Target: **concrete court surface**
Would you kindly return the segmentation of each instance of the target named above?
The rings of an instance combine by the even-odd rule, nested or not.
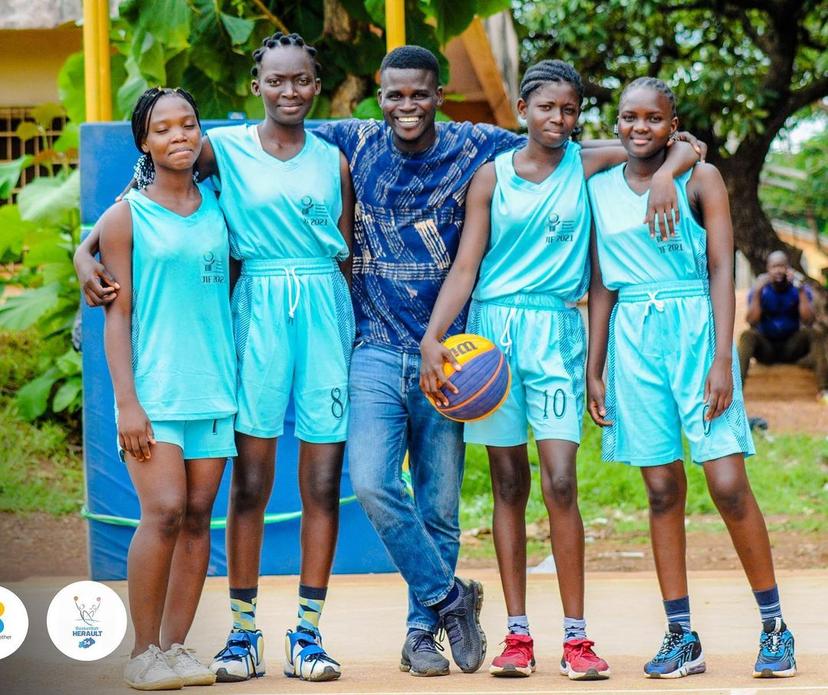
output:
[[[399,651],[404,635],[406,592],[399,575],[340,575],[333,578],[321,624],[329,652],[343,663],[343,677],[335,682],[312,684],[282,677],[283,631],[294,624],[297,577],[265,577],[260,586],[258,625],[265,631],[267,676],[245,683],[186,689],[189,695],[200,693],[258,695],[268,693],[336,694],[361,693],[444,693],[452,695],[495,693],[720,693],[728,695],[783,693],[828,693],[828,570],[781,571],[778,577],[785,616],[795,632],[800,675],[790,680],[754,680],[750,675],[757,648],[758,613],[747,584],[741,572],[693,572],[689,578],[694,627],[701,635],[708,668],[707,673],[673,681],[643,679],[640,669],[659,647],[665,626],[654,573],[592,573],[587,576],[587,617],[590,636],[597,641],[597,651],[610,662],[614,675],[607,681],[576,683],[561,677],[556,669],[560,654],[561,611],[554,574],[530,574],[528,588],[528,611],[536,646],[537,672],[529,679],[497,679],[487,674],[488,661],[499,652],[506,615],[496,570],[467,571],[484,583],[486,597],[481,618],[489,640],[487,662],[477,674],[462,674],[452,665],[452,676],[433,678],[415,678],[398,670]],[[60,588],[79,578],[34,578],[7,586],[21,597],[30,613],[29,635],[20,650],[0,663],[0,693],[5,695],[129,693],[120,678],[131,647],[131,628],[121,646],[105,660],[89,663],[74,662],[61,654],[50,642],[44,624],[49,601]],[[225,577],[208,579],[189,642],[204,662],[222,646],[229,624]],[[126,582],[114,582],[109,584],[126,600]]]

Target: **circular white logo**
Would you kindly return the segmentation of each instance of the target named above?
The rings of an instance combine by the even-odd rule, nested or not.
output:
[[[65,656],[82,661],[92,661],[104,658],[118,648],[124,637],[127,625],[126,609],[120,597],[109,586],[93,581],[79,581],[66,586],[56,594],[49,607],[47,615],[47,629],[52,642]]]
[[[21,600],[12,592],[4,587],[0,586],[0,659],[7,657],[15,652],[22,644],[27,634],[29,624],[27,611]]]

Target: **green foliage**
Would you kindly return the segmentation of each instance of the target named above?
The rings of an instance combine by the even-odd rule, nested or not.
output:
[[[726,158],[742,143],[766,148],[787,117],[828,93],[825,79],[828,49],[828,7],[824,3],[792,2],[785,11],[763,2],[713,1],[665,4],[659,0],[570,0],[558,3],[516,0],[515,14],[522,40],[522,59],[527,65],[541,58],[559,58],[572,62],[588,80],[587,92],[592,105],[601,106],[603,124],[613,123],[619,87],[637,77],[647,75],[662,77],[677,93],[683,127],[704,136],[714,153]]]
[[[365,78],[370,85],[386,50],[382,31],[385,27],[384,0],[340,0],[351,20],[347,38],[336,38],[325,17],[324,0],[264,0],[267,14],[256,3],[231,0],[125,0],[119,7],[120,16],[112,21],[111,40],[118,52],[113,61],[114,117],[127,118],[139,94],[151,85],[182,86],[194,94],[204,118],[225,118],[229,112],[245,112],[253,118],[261,115],[260,99],[251,99],[249,86],[252,51],[261,44],[262,39],[284,26],[318,48],[323,67],[323,92],[313,117],[329,117],[331,99],[348,75]],[[448,80],[448,65],[439,48],[466,28],[475,15],[485,16],[509,8],[509,0],[406,0],[406,41],[432,49],[440,59],[443,81]],[[59,78],[60,95],[72,120],[80,122],[84,114],[83,59],[80,53],[68,58]]]
[[[800,180],[790,179],[789,182],[795,184],[796,190],[791,191],[780,187],[764,186],[760,187],[760,194],[764,207],[773,215],[805,227],[814,228],[828,236],[828,129],[804,142],[797,153],[774,153],[769,156],[767,164],[795,169],[803,174],[804,178]]]
[[[3,280],[0,301],[0,330],[23,331],[33,328],[50,348],[38,359],[37,369],[26,382],[16,385],[15,405],[20,416],[27,420],[34,420],[50,410],[54,413],[78,411],[81,401],[80,356],[71,348],[71,332],[78,305],[79,292],[72,263],[72,254],[79,239],[79,172],[68,167],[68,154],[77,148],[77,128],[70,128],[48,148],[44,129],[63,112],[59,105],[47,104],[34,110],[35,121],[26,121],[29,127],[17,129],[24,137],[42,137],[40,162],[52,173],[33,180],[18,194],[17,203],[0,207],[0,225],[4,231],[0,239],[0,260],[13,266],[14,272]],[[13,187],[18,180],[15,176],[8,184]],[[3,388],[8,388],[5,377],[0,383]]]
[[[757,454],[747,462],[751,485],[764,514],[771,516],[783,516],[791,527],[825,531],[828,527],[828,450],[824,437],[787,434],[756,438]],[[617,530],[645,532],[647,527],[647,500],[640,474],[629,466],[601,461],[599,430],[587,417],[577,463],[579,506],[586,526],[611,522]],[[492,508],[491,488],[487,455],[483,446],[467,446],[466,467],[462,493],[461,528],[490,528]],[[718,515],[707,491],[704,475],[700,466],[688,463],[686,467],[688,480],[687,515]],[[527,522],[546,524],[547,515],[540,489],[538,456],[533,441],[528,452],[533,479],[526,517]]]

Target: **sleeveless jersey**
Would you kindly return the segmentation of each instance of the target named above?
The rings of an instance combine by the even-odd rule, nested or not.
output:
[[[551,295],[567,302],[575,302],[585,294],[589,281],[589,240],[591,219],[579,144],[570,142],[556,169],[542,182],[534,183],[519,177],[514,168],[513,159],[516,149],[502,153],[495,158],[496,183],[491,204],[491,227],[489,247],[482,261],[478,282],[472,297],[479,301],[491,301],[520,294]]]
[[[255,124],[211,128],[207,134],[215,155],[219,173],[219,201],[230,231],[231,252],[235,258],[246,260],[334,258],[341,261],[348,257],[348,248],[337,226],[342,210],[339,149],[306,130],[303,149],[288,161],[282,161],[266,152],[262,147]]]
[[[126,196],[130,206],[133,230],[132,273],[132,362],[137,398],[150,420],[174,420],[220,418],[236,412],[235,384],[236,372],[229,294],[229,251],[227,229],[214,193],[205,187],[200,187],[202,198],[200,208],[185,218],[154,202],[139,190],[131,190]]]
[[[587,185],[590,196],[597,235],[597,244],[603,282],[608,289],[615,290],[628,286],[691,280],[707,281],[706,230],[696,221],[687,197],[686,186],[692,174],[692,169],[675,179],[680,216],[676,237],[662,241],[658,234],[655,239],[650,237],[648,226],[643,223],[648,203],[648,191],[640,196],[630,188],[624,176],[625,163],[591,177]]]

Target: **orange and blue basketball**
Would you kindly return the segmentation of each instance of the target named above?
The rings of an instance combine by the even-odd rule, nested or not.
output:
[[[489,416],[499,408],[505,400],[509,392],[511,377],[508,363],[500,349],[488,339],[472,334],[459,334],[444,340],[443,345],[450,350],[455,359],[463,368],[456,372],[451,364],[444,363],[443,368],[447,379],[458,389],[459,393],[453,393],[444,385],[441,390],[448,401],[448,405],[443,405],[429,399],[436,409],[443,415],[453,420],[464,422],[469,422],[483,419]]]

